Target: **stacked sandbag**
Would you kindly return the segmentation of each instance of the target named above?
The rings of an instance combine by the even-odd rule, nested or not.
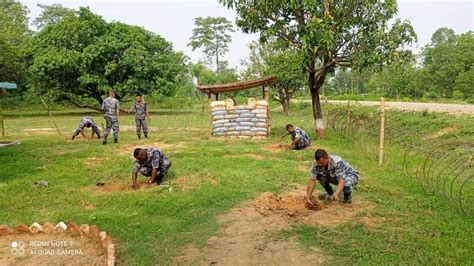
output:
[[[229,99],[225,101],[215,101],[211,102],[212,131],[212,135],[217,136],[222,136],[231,138],[248,139],[259,139],[266,138],[268,134],[268,102],[264,100],[257,101],[255,98],[249,98],[247,105],[234,106],[233,100]]]

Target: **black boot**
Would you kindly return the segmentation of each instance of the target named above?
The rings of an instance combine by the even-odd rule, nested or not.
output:
[[[114,143],[118,143],[118,139],[114,139]]]
[[[100,134],[97,134],[98,139],[102,139],[101,138]]]
[[[147,140],[148,136],[147,133],[144,133],[144,136]]]
[[[108,144],[107,143],[107,139],[105,137],[102,143],[104,145]]]
[[[164,177],[164,175],[160,173],[160,175],[159,173],[156,179],[156,182],[159,186],[162,182]]]
[[[72,140],[74,140],[76,136],[74,134],[72,137]]]
[[[141,140],[141,135],[139,134],[137,134],[139,140]]]
[[[344,196],[343,203],[351,203],[352,201],[352,193],[350,192],[348,193],[344,193]]]

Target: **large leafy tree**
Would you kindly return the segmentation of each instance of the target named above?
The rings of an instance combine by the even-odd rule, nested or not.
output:
[[[25,81],[24,76],[25,63],[24,56],[24,48],[29,39],[28,22],[28,12],[27,8],[17,1],[7,0],[2,0],[0,3],[0,81],[16,82],[21,88]]]
[[[230,32],[234,31],[232,23],[224,17],[198,17],[194,19],[195,23],[195,27],[193,30],[193,34],[188,45],[192,47],[193,51],[200,48],[207,57],[210,62],[215,61],[216,72],[219,72],[222,67],[221,60],[222,56],[228,51],[228,45],[231,41]]]
[[[300,50],[296,49],[288,49],[282,50],[274,43],[270,43],[265,45],[261,45],[255,42],[249,44],[250,51],[250,55],[247,62],[245,62],[247,68],[243,75],[247,78],[256,78],[274,74],[278,76],[278,80],[276,84],[272,85],[275,93],[272,93],[272,97],[281,104],[285,114],[289,114],[290,108],[290,101],[305,85],[305,76],[301,68],[300,63],[302,59],[302,54]]]
[[[37,6],[41,8],[42,10],[41,14],[33,20],[33,25],[35,25],[39,30],[48,25],[60,22],[62,19],[68,16],[72,16],[76,14],[77,13],[75,10],[64,7],[62,5],[58,4],[47,5],[43,4],[38,4]]]
[[[184,56],[180,53],[175,53],[169,43],[159,36],[136,26],[132,26],[117,22],[107,23],[103,19],[86,8],[81,8],[76,15],[66,16],[58,22],[47,25],[35,36],[33,62],[29,69],[31,86],[40,91],[52,93],[56,98],[66,100],[80,107],[98,108],[96,106],[84,105],[88,98],[102,104],[102,97],[108,89],[114,88],[121,98],[133,93],[148,93],[154,91],[166,96],[173,96],[175,88],[175,79],[184,72]]]
[[[271,38],[275,38],[284,45],[296,47],[304,52],[304,58],[300,63],[307,73],[308,84],[312,99],[316,131],[319,138],[324,137],[324,127],[319,96],[320,90],[325,82],[328,73],[338,66],[358,69],[373,65],[381,66],[393,60],[398,60],[405,55],[404,45],[413,41],[416,37],[410,23],[394,19],[397,11],[397,5],[395,0],[368,0],[364,1],[356,0],[264,0],[255,1],[239,0],[218,0],[222,4],[237,11],[238,16],[237,25],[246,33],[260,33],[260,42],[265,42]]]

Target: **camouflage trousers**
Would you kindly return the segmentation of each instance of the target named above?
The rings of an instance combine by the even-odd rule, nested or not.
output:
[[[348,194],[352,193],[355,187],[357,186],[359,178],[357,174],[349,174],[344,177],[345,182],[344,185],[343,192],[344,194]],[[331,196],[334,192],[329,181],[325,180],[318,179],[319,182],[325,190]],[[337,183],[333,184],[337,186]]]
[[[148,132],[148,128],[147,124],[146,119],[137,119],[135,120],[136,124],[136,131],[137,135],[141,136],[141,131],[143,131],[144,135],[147,136]]]
[[[81,122],[78,128],[74,131],[72,136],[74,137],[78,135],[78,134],[85,129],[85,125]],[[93,132],[99,137],[100,135],[100,131],[98,127],[97,127],[95,123],[93,123],[91,127]]]
[[[160,176],[160,175],[163,176],[167,174],[172,164],[171,163],[169,160],[163,160],[163,161],[158,171],[157,175]],[[150,177],[152,173],[152,168],[150,167],[142,166],[139,170],[139,172],[143,175],[147,177]]]
[[[118,139],[119,125],[117,118],[111,118],[107,116],[105,116],[106,123],[106,127],[104,131],[104,140],[106,140],[108,136],[111,129],[113,130],[113,133],[114,139]]]

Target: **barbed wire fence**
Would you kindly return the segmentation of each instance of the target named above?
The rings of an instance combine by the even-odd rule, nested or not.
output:
[[[462,138],[450,131],[442,129],[434,133],[427,133],[415,130],[402,120],[401,112],[385,112],[384,117],[386,122],[384,127],[385,151],[382,160],[394,167],[399,168],[400,172],[411,178],[415,178],[423,182],[426,188],[431,191],[440,193],[463,213],[472,213],[474,209],[474,143]],[[325,107],[326,125],[332,128],[336,133],[352,142],[360,148],[375,160],[380,159],[381,110],[376,110],[368,108],[361,108],[349,103],[347,106],[334,105]]]

